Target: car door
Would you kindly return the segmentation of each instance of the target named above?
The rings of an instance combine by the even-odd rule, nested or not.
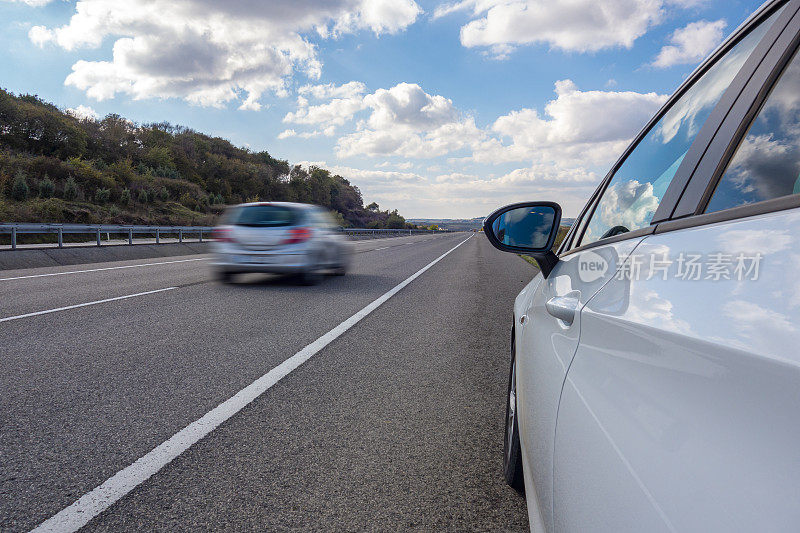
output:
[[[762,17],[767,23],[752,25],[694,74],[646,127],[612,170],[568,236],[568,250],[562,254],[550,275],[525,291],[515,306],[517,409],[527,489],[535,496],[528,498],[529,504],[537,502],[546,530],[563,529],[559,499],[554,499],[556,424],[563,385],[584,330],[581,310],[601,288],[612,280],[629,255],[635,252],[639,243],[655,230],[651,220],[664,197],[679,197],[671,183],[677,177],[676,186],[683,186],[687,166],[684,161],[695,145],[705,145],[711,138],[712,123],[719,120],[719,106],[728,107],[741,87],[733,88],[732,83],[778,14],[773,10]],[[568,491],[555,496],[569,499]]]
[[[798,413],[800,409],[800,286],[796,274],[800,245],[800,64],[796,52],[800,28],[797,1],[775,16],[771,40],[765,38],[753,55],[763,54],[703,152],[670,213],[680,213],[679,206],[693,204],[688,215],[658,223],[653,234],[644,238],[612,279],[597,292],[580,312],[581,336],[561,394],[556,431],[554,465],[555,531],[796,531],[800,520],[800,465]]]
[[[638,239],[629,240],[571,254],[558,262],[548,278],[543,280],[521,305],[522,311],[518,312],[515,327],[517,356],[516,360],[518,421],[523,453],[524,472],[532,478],[535,488],[526,486],[526,490],[535,490],[542,517],[546,523],[551,521],[552,448],[560,390],[568,367],[577,346],[580,328],[580,315],[575,312],[613,275],[619,256],[625,256],[634,249]]]

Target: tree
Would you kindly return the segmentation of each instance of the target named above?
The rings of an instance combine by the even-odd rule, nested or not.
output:
[[[53,181],[52,182],[46,173],[45,176],[38,184],[39,196],[41,198],[49,198],[53,196],[55,192],[55,185]]]
[[[74,179],[71,175],[67,180],[64,187],[64,200],[73,200],[77,199],[78,195],[78,188]]]
[[[290,166],[288,162],[274,157],[266,151],[256,152],[233,145],[230,141],[166,123],[136,124],[118,115],[109,115],[101,120],[80,120],[34,95],[17,95],[0,89],[0,189],[11,197],[15,173],[44,178],[30,183],[34,188],[24,193],[29,181],[17,185],[16,196],[28,198],[33,194],[43,198],[57,194],[67,201],[82,200],[99,203],[118,200],[118,221],[187,224],[191,215],[165,206],[144,212],[124,209],[133,199],[139,204],[180,200],[189,208],[207,212],[210,205],[242,202],[250,197],[269,201],[295,201],[317,204],[338,213],[347,226],[374,227],[399,226],[402,218],[382,210],[375,201],[365,207],[361,191],[344,177],[317,166]],[[61,206],[63,216],[78,221],[104,222],[111,208],[92,211],[90,206]],[[23,220],[26,216],[34,221],[39,213],[14,206]],[[213,209],[201,223],[213,224],[219,209]]]
[[[391,229],[401,229],[405,228],[405,220],[395,209],[388,217],[385,224],[385,227]]]
[[[13,199],[20,201],[26,200],[28,198],[30,191],[27,183],[25,174],[20,170],[16,175],[12,187],[11,195]]]
[[[110,199],[111,193],[110,189],[104,188],[97,188],[95,192],[94,198],[95,202],[99,204],[103,204],[107,203]]]

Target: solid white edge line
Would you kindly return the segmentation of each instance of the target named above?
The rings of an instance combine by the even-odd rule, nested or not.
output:
[[[141,264],[110,267],[95,268],[75,271],[62,272],[39,274],[19,276],[6,278],[0,278],[0,281],[6,281],[44,277],[83,273],[132,268],[150,266],[198,261],[206,260],[209,258],[195,258],[191,259],[187,259],[170,261],[157,262]]]
[[[443,254],[347,319],[305,347],[213,409],[181,430],[127,467],[121,470],[106,481],[36,527],[32,532],[75,532],[149,478],[281,380],[417,278],[467,241],[472,235]]]
[[[178,287],[168,287],[165,288],[138,293],[89,302],[67,306],[46,310],[8,317],[0,318],[0,322],[4,322],[35,316],[73,309],[88,306],[137,297],[176,289]]]

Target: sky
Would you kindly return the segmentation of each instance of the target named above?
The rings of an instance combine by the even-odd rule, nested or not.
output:
[[[624,148],[692,70],[762,3],[742,0],[464,0],[460,1],[392,0],[0,0],[0,87],[18,94],[35,94],[76,115],[97,118],[114,112],[138,123],[169,122],[231,140],[235,144],[304,166],[319,165],[345,177],[361,189],[366,204],[374,201],[409,218],[480,218],[503,204],[529,200],[559,201],[566,217],[575,216]]]

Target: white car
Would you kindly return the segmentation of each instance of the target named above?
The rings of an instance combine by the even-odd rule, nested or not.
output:
[[[350,259],[351,245],[326,210],[315,205],[286,202],[257,202],[243,204],[228,209],[221,220],[221,225],[215,228],[212,235],[214,256],[212,267],[217,278],[223,282],[230,282],[233,275],[240,273],[258,272],[281,274],[296,274],[304,284],[313,284],[319,281],[324,270],[337,275],[345,275]]]
[[[550,202],[530,202],[504,207],[486,218],[484,230],[491,243],[502,250],[533,255],[542,270],[518,296],[514,305],[504,464],[507,483],[526,493],[531,530],[553,532],[800,531],[800,138],[800,0],[766,3],[693,73],[635,139],[597,189],[556,252],[551,252],[562,211]]]

